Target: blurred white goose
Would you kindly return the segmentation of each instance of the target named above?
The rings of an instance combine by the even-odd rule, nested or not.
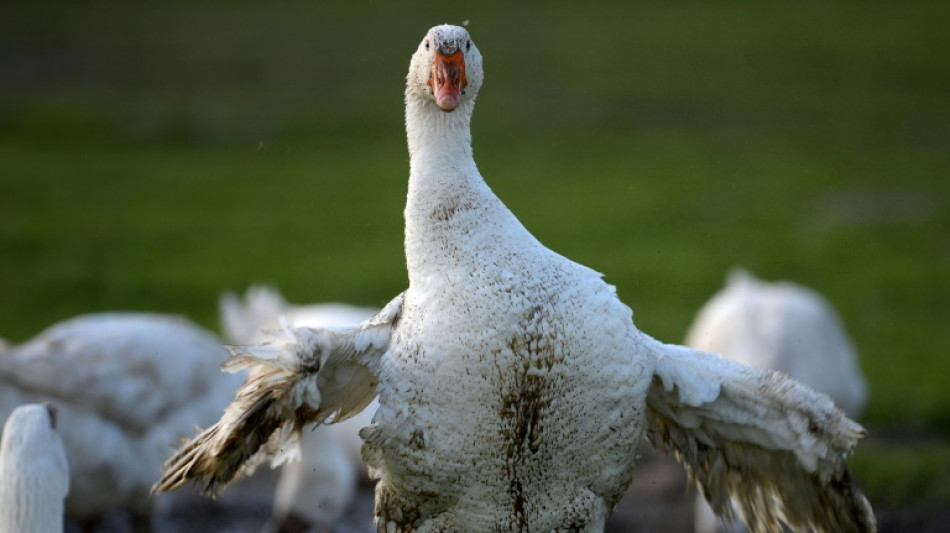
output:
[[[291,524],[329,529],[340,520],[351,504],[355,494],[358,477],[365,476],[366,468],[361,459],[358,431],[371,423],[371,418],[378,405],[375,401],[359,414],[340,423],[303,430],[300,439],[300,460],[283,464],[275,495],[273,515],[265,527],[265,532],[286,530]],[[265,341],[265,330],[279,329],[281,316],[293,327],[333,327],[361,322],[377,313],[377,309],[334,303],[299,305],[289,304],[277,290],[264,286],[253,286],[247,290],[243,300],[233,293],[224,293],[219,302],[222,329],[228,342],[236,344],[256,344]]]
[[[153,502],[149,497],[149,488],[158,477],[163,459],[182,437],[217,419],[242,381],[241,376],[223,375],[218,368],[227,355],[216,337],[183,318],[150,314],[126,313],[88,314],[56,324],[23,344],[11,346],[0,353],[0,416],[8,414],[15,406],[28,402],[54,401],[62,414],[59,431],[68,454],[71,484],[66,504],[66,515],[90,528],[103,513],[115,509],[128,510],[138,531],[147,529]]]
[[[656,341],[635,328],[630,311],[596,272],[550,251],[535,239],[484,183],[472,157],[470,122],[475,99],[483,80],[481,55],[464,28],[439,25],[428,32],[412,57],[405,95],[410,162],[405,244],[410,287],[370,320],[345,328],[287,329],[283,338],[269,345],[236,348],[229,369],[257,368],[257,378],[247,381],[221,420],[170,457],[156,491],[167,491],[194,479],[209,493],[219,492],[255,455],[276,453],[280,441],[308,423],[342,419],[362,409],[379,392],[379,406],[372,425],[362,431],[364,456],[377,479],[375,521],[380,532],[517,531],[602,531],[606,517],[630,483],[640,438],[646,436],[662,451],[676,452],[721,513],[731,513],[730,497],[738,498],[743,518],[762,530],[782,523],[831,531],[872,531],[875,527],[869,504],[851,483],[843,461],[863,432],[825,397],[776,373],[745,367],[711,354]]]
[[[64,500],[69,489],[69,471],[62,441],[56,431],[56,410],[51,404],[27,404],[15,408],[4,425],[0,442],[0,533],[62,533],[64,528]]]
[[[694,348],[717,352],[728,358],[750,366],[781,371],[818,391],[828,394],[836,404],[852,418],[860,415],[867,397],[867,385],[859,367],[856,352],[839,316],[825,298],[812,290],[791,282],[764,283],[744,270],[736,269],[729,275],[726,287],[711,298],[699,311],[687,334],[685,343]],[[702,497],[698,497],[696,507],[696,533],[709,533],[717,530],[744,531],[740,524],[722,524]]]
[[[744,270],[736,269],[728,277],[727,284],[700,309],[686,336],[685,344],[697,349],[717,352],[725,357],[749,366],[780,371],[818,391],[828,394],[839,408],[853,418],[860,416],[867,398],[867,383],[859,367],[855,348],[839,316],[825,298],[809,288],[788,281],[768,283],[761,281]]]
[[[280,317],[284,317],[293,326],[322,327],[359,323],[377,313],[378,309],[339,303],[327,303],[298,305],[289,303],[278,290],[264,285],[254,285],[247,289],[243,299],[232,292],[223,293],[219,301],[219,308],[222,331],[227,341],[234,344],[255,344],[262,341],[265,330],[271,330],[280,328]]]

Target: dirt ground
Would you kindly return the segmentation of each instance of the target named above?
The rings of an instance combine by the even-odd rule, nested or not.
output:
[[[169,505],[153,518],[154,533],[258,533],[269,516],[272,496],[276,475],[272,472],[259,472],[255,477],[232,486],[216,501],[185,490],[175,494]],[[662,458],[646,458],[638,467],[630,489],[607,522],[605,533],[685,533],[693,530],[693,494],[687,487],[685,472],[674,460]],[[893,510],[876,508],[880,533],[950,533],[950,509]],[[349,513],[331,533],[373,533],[372,520],[373,497],[371,486],[363,485]],[[114,515],[109,517],[96,529],[96,533],[128,533],[133,531],[126,516]],[[67,533],[79,531],[74,524],[68,524]]]

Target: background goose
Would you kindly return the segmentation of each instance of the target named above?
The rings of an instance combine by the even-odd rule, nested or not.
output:
[[[470,119],[482,78],[481,56],[464,28],[439,25],[428,32],[412,57],[406,90],[406,119],[410,164],[405,243],[410,289],[393,299],[380,314],[356,327],[289,330],[273,344],[236,349],[229,369],[256,368],[220,421],[187,444],[168,461],[156,491],[169,490],[195,479],[211,494],[221,490],[255,454],[275,452],[282,438],[311,422],[346,417],[360,410],[378,393],[380,406],[370,427],[363,430],[364,456],[376,477],[376,526],[379,531],[603,530],[605,518],[630,483],[639,440],[646,435],[661,451],[676,452],[720,513],[730,513],[729,497],[739,498],[742,517],[761,529],[787,524],[830,530],[874,531],[874,517],[866,500],[851,484],[843,460],[863,431],[823,396],[779,374],[745,367],[711,354],[658,342],[634,328],[631,312],[597,273],[548,250],[529,233],[484,183],[472,158]]]
[[[280,328],[280,316],[294,325],[319,327],[358,323],[374,315],[378,309],[340,303],[298,304],[290,304],[277,289],[263,285],[255,285],[248,288],[243,298],[232,292],[223,293],[219,300],[219,310],[221,329],[226,340],[233,344],[257,344],[263,339],[265,330]]]
[[[813,290],[791,282],[763,282],[744,270],[736,269],[728,277],[726,286],[709,300],[699,311],[687,334],[685,343],[694,348],[721,353],[725,357],[747,365],[781,371],[818,391],[828,394],[839,408],[855,419],[860,415],[867,398],[867,385],[859,367],[855,348],[840,318],[827,300]],[[696,533],[710,533],[718,530],[745,531],[741,524],[721,524],[701,495],[696,502]]]
[[[828,301],[812,289],[787,281],[767,283],[760,280],[744,270],[736,269],[729,275],[726,286],[702,307],[687,332],[685,344],[698,349],[717,352],[728,358],[747,365],[781,371],[818,391],[828,394],[839,408],[853,418],[860,416],[867,398],[867,383],[859,367],[856,350],[840,318]]]
[[[3,427],[0,443],[0,533],[63,533],[64,500],[69,490],[69,471],[62,441],[56,431],[56,410],[51,404],[30,404],[20,406],[13,410]]]
[[[240,376],[222,374],[218,367],[227,355],[216,337],[183,318],[152,314],[126,313],[105,313],[80,316],[54,325],[23,344],[8,347],[0,355],[0,417],[24,402],[54,401],[62,413],[59,430],[69,459],[70,491],[66,503],[66,515],[90,527],[106,511],[123,508],[130,513],[136,530],[147,530],[153,502],[148,493],[160,471],[163,458],[182,437],[216,420],[242,380]]]
[[[366,468],[361,459],[359,429],[369,425],[377,406],[375,401],[359,414],[341,423],[304,430],[300,437],[300,459],[283,464],[275,495],[273,515],[263,531],[282,531],[291,524],[327,528],[339,521],[352,503],[358,479],[366,476]],[[228,342],[235,344],[259,344],[266,338],[265,330],[279,329],[281,316],[294,327],[330,327],[358,323],[372,316],[379,310],[336,303],[292,305],[275,289],[264,286],[251,286],[242,299],[233,293],[224,293],[219,302],[222,329]]]

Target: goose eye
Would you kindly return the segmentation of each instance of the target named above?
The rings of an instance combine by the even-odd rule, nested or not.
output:
[[[425,40],[424,43],[424,48],[427,50],[429,50],[430,46],[430,44],[428,40]]]
[[[469,51],[471,46],[471,42],[469,41],[467,41],[466,44],[466,51]]]

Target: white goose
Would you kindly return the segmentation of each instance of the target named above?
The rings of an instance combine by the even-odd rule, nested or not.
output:
[[[50,404],[28,404],[15,408],[4,425],[0,442],[0,533],[63,533],[64,501],[69,489],[69,472],[62,441],[56,431],[56,409]]]
[[[369,424],[378,405],[375,401],[359,414],[340,423],[306,430],[300,435],[300,460],[287,462],[282,467],[274,499],[273,515],[266,525],[264,531],[283,531],[291,525],[330,528],[342,519],[354,499],[358,478],[366,475],[366,468],[361,459],[359,430]],[[255,344],[265,341],[265,330],[279,329],[281,316],[293,327],[331,327],[357,323],[373,316],[379,310],[336,303],[293,305],[287,302],[277,290],[264,286],[253,286],[247,290],[243,299],[230,292],[223,294],[219,302],[222,329],[228,342],[238,344]]]
[[[59,431],[68,454],[71,484],[66,504],[66,515],[88,529],[108,510],[128,510],[136,530],[147,530],[154,501],[149,498],[149,488],[159,476],[163,459],[183,437],[218,418],[242,381],[241,376],[221,375],[218,367],[228,355],[215,336],[180,317],[133,313],[100,313],[80,316],[54,325],[28,341],[0,351],[0,417],[24,402],[54,401],[62,414]]]
[[[856,351],[839,316],[827,300],[815,291],[791,282],[763,282],[744,270],[736,269],[728,277],[726,287],[716,294],[701,308],[687,333],[685,343],[694,348],[717,352],[728,358],[747,365],[781,371],[804,384],[829,395],[836,405],[851,417],[859,417],[867,397],[867,384],[858,365]],[[742,526],[718,522],[712,510],[702,497],[698,497],[696,505],[696,533],[710,533],[717,530],[743,531]]]
[[[856,350],[840,318],[828,301],[815,291],[793,282],[763,282],[744,270],[736,269],[728,275],[727,285],[701,308],[689,329],[684,343],[693,348],[715,352],[745,365],[780,371],[818,391],[828,394],[838,407],[853,419],[860,416],[867,398],[867,383],[859,367]]]
[[[736,497],[742,517],[759,530],[783,524],[836,531],[874,531],[871,506],[851,483],[843,461],[863,432],[825,397],[776,373],[744,367],[713,354],[661,343],[634,328],[631,312],[597,273],[549,250],[536,240],[489,189],[473,161],[469,126],[475,99],[483,79],[481,55],[463,27],[437,26],[428,32],[411,59],[406,91],[406,119],[410,158],[405,244],[410,287],[370,320],[347,328],[287,329],[285,337],[270,345],[237,348],[229,369],[259,367],[257,378],[246,382],[223,417],[169,459],[156,491],[170,490],[192,479],[214,494],[242,471],[249,458],[275,453],[282,438],[309,423],[343,419],[363,408],[378,392],[380,405],[372,425],[362,431],[365,457],[376,477],[376,527],[381,532],[516,531],[602,531],[606,517],[630,483],[639,441],[645,435],[661,450],[676,452],[720,513],[731,513],[730,497]]]
[[[222,333],[229,343],[240,344],[254,344],[262,342],[264,331],[279,328],[281,316],[294,326],[321,327],[358,323],[376,314],[379,309],[340,303],[327,303],[299,305],[289,303],[278,290],[264,285],[255,285],[248,288],[243,299],[231,292],[223,293],[219,300],[219,310]]]

